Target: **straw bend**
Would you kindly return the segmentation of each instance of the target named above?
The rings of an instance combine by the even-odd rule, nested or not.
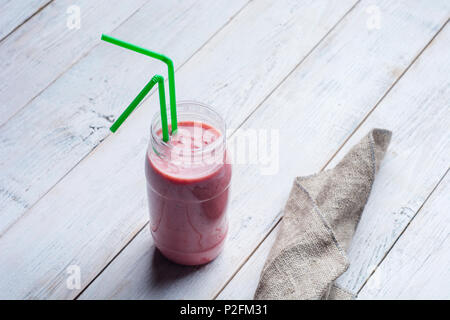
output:
[[[114,133],[135,109],[156,84],[158,84],[160,104],[161,120],[161,125],[163,137],[163,141],[167,142],[169,139],[168,127],[166,106],[165,95],[164,82],[164,78],[160,75],[154,75],[151,79],[147,84],[136,97],[119,117],[113,124],[109,129]]]
[[[171,121],[172,133],[175,133],[177,130],[177,121],[176,104],[175,85],[174,68],[173,61],[168,57],[164,55],[132,44],[112,37],[104,34],[102,34],[101,39],[108,42],[122,47],[151,57],[159,60],[163,62],[167,65],[168,69],[169,92],[170,98]]]

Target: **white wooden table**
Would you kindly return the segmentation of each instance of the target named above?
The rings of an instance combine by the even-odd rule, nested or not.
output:
[[[446,0],[278,0],[182,0],[14,1],[0,0],[0,298],[112,299],[252,299],[265,258],[273,242],[293,177],[332,167],[372,127],[386,128],[395,132],[348,254],[352,265],[337,283],[363,298],[450,298],[450,25],[450,2]],[[280,130],[279,174],[261,175],[257,165],[235,165],[229,209],[230,229],[224,252],[213,263],[200,267],[181,267],[168,262],[154,249],[148,226],[148,214],[143,167],[151,117],[159,109],[156,95],[151,95],[114,136],[108,130],[110,125],[154,73],[167,74],[163,64],[100,41],[102,32],[171,56],[175,63],[178,99],[194,99],[215,106],[231,128],[267,128]]]

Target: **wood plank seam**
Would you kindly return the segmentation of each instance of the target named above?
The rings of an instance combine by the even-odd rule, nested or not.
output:
[[[278,219],[270,229],[269,231],[257,245],[254,250],[250,253],[238,267],[234,273],[232,275],[213,297],[213,300],[216,300],[217,298],[228,285],[241,270],[244,265],[248,262],[253,255],[260,247],[264,242],[277,227],[282,220],[283,216],[282,215],[282,209],[279,214],[277,216],[275,220]]]
[[[253,110],[251,110],[247,117],[236,127],[229,137],[233,136],[235,132],[241,128],[246,122],[275,91],[291,76],[293,72],[298,69],[301,65],[316,49],[342,21],[362,0],[358,0],[336,23],[336,24],[332,26],[324,36],[308,51],[304,58],[302,58],[284,78],[269,92]]]
[[[86,158],[84,157],[83,157],[71,168],[63,175],[62,175],[60,179],[58,179],[56,183],[39,197],[32,205],[28,207],[26,211],[12,223],[1,233],[0,234],[0,240],[17,222],[21,219],[26,216],[39,201],[43,198],[60,182],[70,173],[71,173],[76,166]],[[98,145],[91,149],[94,150]],[[100,141],[100,143],[105,140],[104,139]]]
[[[1,39],[0,40],[0,44],[7,38],[11,35],[35,16],[38,14],[54,1],[55,0],[49,0],[49,1],[36,10],[35,12],[28,17],[21,23],[15,27],[7,34]]]
[[[234,134],[257,110],[289,77],[315,50],[343,20],[362,0],[358,0],[325,34],[307,53],[293,68],[260,102],[236,128],[230,135],[229,138],[234,135]],[[116,258],[120,255],[139,233],[143,231],[149,223],[148,220],[133,236],[131,240],[126,243],[120,250],[100,271],[82,290],[75,298],[76,300],[85,291]],[[274,219],[277,220],[263,239],[262,239],[251,253],[237,269],[233,275],[229,278],[224,286],[214,295],[213,299],[215,299],[240,270],[242,267],[270,234],[274,230],[281,220],[280,216],[282,212]],[[233,16],[229,20],[225,25],[216,32],[178,68],[175,70],[177,71],[190,60],[194,57],[196,53],[208,43],[216,34],[233,20],[252,0],[248,2]],[[144,100],[148,99],[154,92],[151,92]],[[80,162],[92,152],[91,150]],[[108,137],[108,135],[104,140]]]
[[[352,127],[354,128],[361,120],[364,116],[377,101],[382,94],[387,90],[392,82],[397,78],[398,74],[398,72],[396,77],[390,77],[389,80],[390,84],[386,85],[382,91],[377,93],[370,101],[371,101],[370,105],[366,105],[364,109],[366,110],[363,114],[359,114],[359,115],[356,120],[357,120]],[[421,39],[420,44],[419,46],[416,46],[413,54],[408,56],[408,60],[406,61],[406,65],[403,65],[402,69],[404,69],[414,57],[419,51],[426,43],[432,36],[440,26],[446,18],[445,16],[445,19],[439,19],[440,21],[439,25],[433,27],[433,32],[431,32],[427,33],[427,37]],[[346,130],[346,135],[340,139],[339,138],[340,142],[339,144],[334,144],[334,145],[333,149],[328,151],[327,154],[327,158],[323,157],[321,161],[316,165],[314,170],[319,170],[321,165],[320,164],[326,162],[331,155],[332,155],[334,151],[332,150],[335,150],[343,143],[341,142],[345,140],[346,136],[350,134],[351,130]],[[226,274],[229,274],[226,278],[230,277],[231,274],[235,269],[243,260],[246,255],[250,252],[259,241],[259,237],[253,243],[251,247],[245,253],[232,267],[233,268],[232,272]],[[272,217],[270,223],[269,228],[265,228],[263,232],[260,234],[266,234],[274,222]],[[297,60],[292,62],[295,62],[290,64],[290,68],[284,72],[282,76],[288,72],[292,67],[292,66],[296,64],[300,59],[295,59]],[[222,285],[221,283],[220,286],[215,287],[213,292],[212,292],[207,296],[212,296]],[[435,182],[439,179],[442,174],[443,171],[445,171],[445,167],[444,170],[440,170],[439,175],[434,181]],[[131,228],[131,229],[128,233],[131,237],[136,229]],[[145,223],[146,219],[142,219],[137,225],[141,225]],[[127,237],[118,248],[122,247],[125,242],[130,238],[128,237]],[[99,268],[96,268],[91,277],[94,276],[98,272]],[[429,190],[433,187],[435,183],[432,184],[431,188],[428,188],[428,192],[426,192],[424,197],[421,198],[423,199],[429,192]],[[282,207],[278,204],[275,209],[275,213],[277,213],[279,207]],[[272,89],[270,88],[269,90],[265,90],[263,97],[267,94],[267,92]],[[105,260],[100,263],[100,267],[101,267]],[[246,115],[244,117],[240,118],[240,122]],[[340,16],[344,13],[341,11]],[[372,115],[369,119],[373,119]],[[362,128],[367,127],[367,122],[366,125]],[[111,257],[109,257],[107,261],[111,259]],[[393,94],[392,93],[388,96],[392,96]],[[256,113],[259,114],[260,110]],[[359,133],[362,131],[360,128]],[[260,100],[262,97],[261,97],[257,100]],[[249,120],[250,123],[253,120]],[[368,120],[369,123],[372,120]],[[199,60],[197,59],[193,58],[195,59],[193,60]],[[379,260],[380,256],[379,258],[378,256],[378,262]],[[273,210],[270,211],[273,213]],[[328,26],[328,28],[332,26]],[[123,257],[124,253],[122,253]],[[346,11],[348,8],[347,6]],[[225,21],[221,22],[224,23]],[[314,44],[317,40],[313,43]],[[277,78],[280,79],[281,77]],[[399,84],[397,87],[400,86]],[[447,166],[447,164],[444,165]],[[377,110],[379,109],[378,107]],[[417,211],[417,206],[416,209]]]
[[[176,71],[183,67],[186,63],[192,59],[197,53],[199,51],[224,28],[244,9],[254,0],[250,0],[243,5],[235,14],[230,17],[226,23],[215,31],[193,54],[176,69]],[[100,271],[81,291],[74,299],[75,300],[88,288],[91,283],[97,279],[97,278],[114,260],[135,238],[148,224],[148,222],[135,232],[135,233],[126,244]],[[31,209],[33,208],[36,203],[49,192],[67,175],[82,161],[102,142],[106,139],[109,135],[100,141],[98,145],[94,147],[91,151],[78,161],[77,164],[73,167],[64,175],[46,192],[27,210],[22,217]],[[135,12],[126,19],[122,24],[131,18],[140,8],[138,8]],[[16,223],[13,223],[7,228],[3,234],[4,234]],[[144,100],[148,99],[154,92],[151,92]],[[80,60],[86,56],[90,52],[87,52]],[[66,70],[62,74],[72,67],[71,66]],[[0,240],[2,236],[0,233]]]
[[[234,14],[230,17],[226,23],[215,31],[198,49],[194,51],[194,53],[183,62],[175,71],[179,70],[180,69],[187,63],[202,49],[220,32],[232,22],[250,3],[254,1],[255,0],[249,0]],[[145,98],[148,99],[149,95]]]
[[[0,124],[0,128],[2,127],[12,119],[30,104],[58,80],[68,71],[75,65],[83,59],[94,49],[101,43],[99,39],[99,43],[91,48],[78,59],[72,63],[67,66],[64,70],[51,81],[41,90],[36,94],[27,102],[20,108],[13,113],[7,120]],[[126,22],[137,13],[140,9],[146,5],[145,3],[139,7],[131,14],[121,23],[114,28],[111,32],[113,32],[123,25]],[[100,40],[100,34],[99,37]]]
[[[379,262],[374,269],[363,283],[361,287],[357,290],[356,296],[360,293],[371,278],[390,253],[397,243],[398,241],[402,236],[408,228],[412,222],[418,215],[431,197],[441,184],[449,173],[450,171],[450,166],[445,173],[443,175],[438,182],[433,188],[424,201],[420,206],[416,212],[395,240]]]
[[[359,124],[343,143],[326,163],[322,168],[321,171],[324,170],[340,151],[343,147],[359,129],[378,106],[397,84],[409,70],[414,64],[417,60],[425,51],[432,43],[435,39],[447,25],[450,19],[447,20],[425,46],[417,55],[411,62],[394,82],[391,86],[362,120]]]
[[[104,125],[97,128],[101,128],[106,129],[106,130],[103,131],[107,131],[107,127],[107,125]],[[283,72],[283,76],[287,71],[291,70],[293,64],[291,64],[286,72]],[[344,10],[341,10],[338,16],[336,17],[338,18],[342,15]],[[356,1],[357,0],[352,0],[351,3],[352,6]],[[323,32],[326,32],[330,26],[328,26]],[[298,59],[295,59],[294,63],[298,63]],[[79,162],[79,159],[75,159],[77,160],[73,162]],[[33,200],[34,201],[30,201],[30,205],[31,204],[35,201]],[[346,11],[348,8],[348,6],[346,6],[345,9]],[[315,44],[317,42],[315,41],[311,44]],[[104,118],[104,116],[100,115],[98,116]],[[239,123],[243,120],[239,119]],[[85,141],[86,137],[82,139]],[[99,142],[97,140],[95,145]],[[58,180],[61,177],[57,177]],[[242,6],[239,6],[239,10],[241,7]],[[28,110],[30,107],[31,106],[28,106]],[[45,95],[45,91],[44,93],[43,95]],[[266,94],[268,93],[264,93],[264,95]],[[18,118],[16,116],[16,118],[14,120]],[[73,165],[72,163],[70,167]],[[52,180],[52,184],[53,186],[53,182]],[[25,112],[22,113],[26,113],[26,110]],[[311,47],[309,46],[308,46],[309,48]],[[71,72],[70,70],[69,73]],[[215,31],[214,29],[213,31]],[[324,33],[320,33],[322,34]],[[47,90],[46,92],[48,92]],[[40,96],[42,97],[42,95]],[[22,115],[21,113],[20,115]],[[87,152],[89,152],[88,150]],[[43,191],[45,191],[44,189]],[[38,99],[39,101],[39,98]],[[56,182],[56,179],[55,180]]]
[[[104,267],[88,282],[85,286],[73,299],[74,300],[78,300],[78,299],[88,288],[102,273],[105,269],[106,270],[109,266],[123,251],[139,234],[142,230],[148,226],[148,222],[147,222],[137,231],[134,234],[124,246],[118,251],[116,255],[114,255],[110,261],[106,263]]]
[[[54,188],[60,182],[69,174],[85,159],[104,141],[112,134],[108,134],[107,136],[102,139],[85,155],[77,161],[75,165],[71,168],[63,175],[44,193],[19,217],[4,230],[0,235],[0,240],[4,234],[5,234],[19,221],[30,212],[32,208]],[[208,38],[191,56],[189,56],[187,60],[180,64],[180,66],[175,69],[175,73],[180,69],[199,52],[199,50],[205,46],[209,42],[224,28],[237,16],[239,15],[241,11],[247,7],[253,0],[250,0],[244,4],[235,14],[231,16],[229,20]],[[30,103],[66,72],[74,65],[88,55],[98,44],[89,51],[81,57],[81,58],[71,65],[55,79],[44,89],[37,95],[30,100],[24,107],[24,108]],[[140,10],[144,6],[142,6],[120,24],[115,30],[118,28]],[[155,90],[151,91],[142,102],[143,103],[152,96]],[[22,108],[16,112],[10,119],[21,110],[24,109]],[[108,120],[109,122],[113,122],[112,120]],[[138,234],[139,232],[135,233]]]
[[[446,26],[450,19],[447,20],[439,29],[436,33],[405,69],[382,96],[372,109],[371,109],[354,130],[321,169],[322,172],[336,156],[343,147],[364,123],[377,107],[392,90],[401,79],[409,70],[432,43],[435,39]],[[391,246],[373,271],[366,280],[363,285],[358,291],[357,294],[362,290],[364,286],[395,245],[400,237],[405,231],[411,222],[438,186],[443,180],[450,168],[449,168],[432,190],[413,217],[402,231],[398,237]],[[214,297],[215,300],[225,288],[248,261],[257,250],[281,221],[282,219],[282,215],[278,221],[263,238],[258,244],[257,246],[239,267],[237,271],[233,275],[219,291]],[[245,122],[250,116],[250,115],[243,121]]]
[[[410,226],[398,242],[384,262],[379,267],[373,277],[358,295],[357,299],[374,299],[443,300],[449,299],[450,275],[450,270],[449,266],[450,258],[448,249],[450,245],[450,217],[446,209],[450,206],[448,195],[450,191],[450,175],[447,174],[421,211],[421,213]]]

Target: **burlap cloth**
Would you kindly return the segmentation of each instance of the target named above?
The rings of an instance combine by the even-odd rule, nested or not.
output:
[[[349,264],[346,256],[346,252],[370,193],[375,176],[390,141],[391,131],[374,129],[355,146],[354,146],[336,167],[311,176],[296,178],[284,210],[284,214],[276,240],[265,263],[255,295],[255,299],[352,299],[352,294],[335,286],[334,281],[345,272]]]

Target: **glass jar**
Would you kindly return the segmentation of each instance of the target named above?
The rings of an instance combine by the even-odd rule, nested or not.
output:
[[[178,126],[177,132],[171,136],[168,142],[162,141],[161,124],[158,113],[154,118],[151,125],[151,136],[145,162],[145,166],[150,215],[150,226],[155,245],[165,257],[174,262],[185,265],[198,265],[207,263],[217,257],[222,250],[228,229],[228,222],[226,214],[231,176],[231,164],[227,161],[226,140],[226,125],[221,116],[210,107],[196,102],[186,101],[177,104]]]

